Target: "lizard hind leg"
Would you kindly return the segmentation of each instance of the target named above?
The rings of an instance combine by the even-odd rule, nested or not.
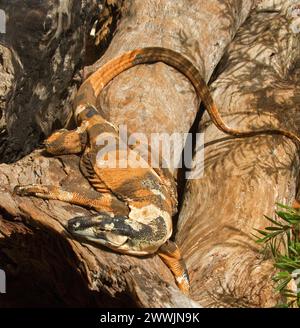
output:
[[[173,274],[178,287],[183,293],[188,294],[190,289],[190,284],[188,272],[184,261],[180,253],[178,246],[173,242],[169,240],[158,249],[158,254],[162,260],[168,267]]]
[[[121,215],[128,215],[128,210],[124,203],[120,201],[112,195],[104,191],[98,194],[79,193],[75,191],[71,191],[65,190],[61,187],[48,185],[42,185],[32,184],[30,185],[19,185],[15,186],[14,191],[14,195],[25,196],[32,196],[48,200],[58,200],[66,202],[72,204],[94,209],[97,211],[104,211],[107,213],[111,213],[115,212]]]

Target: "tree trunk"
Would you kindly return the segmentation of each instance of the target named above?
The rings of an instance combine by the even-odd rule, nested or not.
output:
[[[2,57],[1,84],[0,131],[2,135],[0,143],[0,162],[12,162],[27,154],[54,130],[63,127],[71,114],[71,103],[77,88],[79,76],[75,74],[80,66],[84,63],[86,32],[91,27],[92,19],[100,12],[96,3],[104,2],[91,0],[86,1],[62,0],[51,1],[47,0],[39,1],[20,1],[2,0],[0,9],[4,10],[6,14],[6,34],[1,34],[0,45],[0,53]]]
[[[274,217],[275,202],[290,204],[295,194],[296,177],[299,170],[298,154],[294,143],[282,136],[262,136],[240,139],[233,139],[223,134],[214,127],[205,114],[198,130],[205,133],[205,164],[203,177],[198,180],[190,180],[187,184],[178,228],[177,241],[186,256],[191,275],[192,287],[192,296],[204,306],[247,307],[267,307],[275,305],[279,297],[273,288],[272,276],[275,272],[270,255],[263,252],[261,246],[255,243],[255,229],[262,229],[268,225],[264,215]],[[293,22],[286,19],[284,13],[263,11],[252,15],[241,28],[220,63],[217,78],[212,85],[214,99],[228,125],[243,130],[249,130],[266,127],[278,127],[299,133],[299,94],[299,58],[299,34],[292,33]]]
[[[105,249],[79,243],[70,236],[64,228],[67,220],[75,216],[88,213],[85,209],[57,201],[46,201],[34,198],[24,198],[12,196],[14,185],[34,183],[60,185],[67,189],[94,192],[78,171],[78,156],[63,156],[52,158],[45,156],[42,151],[38,150],[14,164],[0,166],[0,178],[1,248],[0,255],[2,268],[7,272],[8,286],[5,304],[23,305],[106,306],[181,307],[200,306],[179,292],[174,284],[172,275],[157,256],[141,258],[120,255]],[[124,2],[121,21],[110,46],[98,63],[85,69],[85,74],[127,50],[145,46],[161,46],[179,51],[191,59],[200,70],[206,80],[208,80],[229,42],[250,11],[253,1],[249,0],[207,1],[181,1],[138,0]],[[132,69],[118,76],[102,93],[99,103],[109,120],[116,124],[126,124],[129,131],[149,134],[153,132],[188,132],[195,118],[199,104],[192,86],[181,74],[161,63],[151,65],[143,65]],[[69,111],[66,105],[72,97],[70,91],[70,97],[59,94],[55,100],[50,96],[45,99],[43,95],[35,98],[35,102],[17,98],[16,94],[11,98],[18,115],[11,115],[8,103],[7,125],[11,135],[27,141],[29,131],[40,131],[46,125],[42,135],[48,135],[55,126],[53,117],[59,116],[60,123]],[[69,78],[65,78],[63,64],[57,66],[58,78],[63,77],[64,89],[57,86],[57,90],[70,90],[73,74],[80,62],[84,31],[82,27],[88,26],[89,18],[77,22],[77,17],[81,17],[80,2],[69,1],[72,19],[65,15],[67,29],[73,31],[79,28],[76,38],[69,34],[66,49],[73,49],[72,53],[62,53],[63,63],[72,62]],[[46,85],[47,90],[53,88],[52,82],[56,75],[53,70],[45,72],[41,63],[34,74],[42,74],[43,78],[35,80],[36,85]],[[32,42],[32,47],[26,46],[28,64],[50,59],[42,57]],[[184,257],[189,260],[189,251],[185,246],[194,236],[185,234],[187,240],[181,243]],[[16,74],[13,83],[25,83],[25,79]],[[57,29],[51,40],[58,46]],[[63,11],[58,2],[54,6],[54,12]],[[32,137],[35,142],[41,137],[33,132]],[[193,266],[188,265],[193,278]],[[23,291],[31,289],[29,294],[23,295]],[[15,124],[8,124],[16,116]],[[10,14],[19,14],[18,8]],[[26,30],[25,37],[33,33]],[[44,1],[45,11],[49,2]],[[35,143],[29,140],[30,148]],[[41,303],[41,295],[46,295]],[[58,34],[64,37],[68,34]],[[24,54],[24,49],[18,55]]]

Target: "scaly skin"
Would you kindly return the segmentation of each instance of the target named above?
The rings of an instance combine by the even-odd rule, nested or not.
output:
[[[74,104],[74,114],[78,127],[75,131],[61,130],[55,133],[46,140],[45,145],[48,152],[55,155],[61,154],[82,153],[80,167],[83,174],[95,189],[101,193],[101,197],[95,200],[90,198],[86,195],[65,191],[58,187],[33,185],[27,186],[16,186],[16,193],[23,196],[33,195],[47,199],[57,199],[96,209],[100,213],[89,217],[78,217],[69,221],[68,230],[73,234],[106,246],[120,253],[132,254],[137,256],[158,253],[163,260],[173,273],[178,286],[183,292],[188,293],[189,289],[189,280],[186,268],[176,244],[169,240],[172,233],[172,216],[176,211],[176,188],[168,170],[160,169],[153,169],[145,160],[142,168],[130,168],[130,161],[126,168],[115,167],[115,168],[104,167],[97,156],[104,148],[104,141],[109,138],[115,142],[116,149],[109,150],[108,155],[116,156],[118,163],[126,158],[134,158],[137,154],[134,149],[119,149],[119,137],[116,128],[102,116],[100,108],[96,108],[97,99],[104,87],[115,77],[122,72],[136,65],[162,62],[175,68],[187,77],[193,85],[198,96],[204,103],[213,123],[222,131],[235,137],[249,137],[261,134],[278,134],[288,137],[299,144],[300,140],[298,136],[288,131],[279,129],[268,129],[252,131],[241,131],[228,127],[222,119],[214,103],[208,88],[197,69],[188,59],[176,52],[163,48],[153,47],[134,50],[108,62],[87,78],[78,91]]]

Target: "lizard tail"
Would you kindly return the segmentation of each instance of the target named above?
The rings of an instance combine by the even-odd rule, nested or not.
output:
[[[266,129],[246,131],[242,131],[228,127],[223,120],[214,102],[208,87],[197,68],[193,64],[192,62],[178,52],[168,49],[157,47],[147,47],[130,51],[108,62],[91,75],[81,86],[75,100],[75,108],[79,105],[92,105],[96,106],[96,101],[98,96],[103,89],[111,80],[122,72],[136,65],[153,63],[158,62],[162,62],[173,67],[184,75],[190,80],[194,87],[198,96],[203,102],[209,114],[212,121],[216,127],[225,133],[237,137],[249,137],[263,134],[282,135],[288,137],[300,145],[300,137],[294,133],[283,129]]]

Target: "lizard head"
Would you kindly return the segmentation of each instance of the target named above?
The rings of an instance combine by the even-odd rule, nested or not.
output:
[[[111,216],[106,213],[99,213],[95,215],[89,216],[76,217],[68,221],[67,231],[83,240],[105,246],[118,252],[134,255],[145,255],[153,253],[166,241],[167,237],[166,231],[156,230],[161,227],[165,230],[164,221],[161,217],[153,220],[153,225],[146,225],[136,221],[131,220],[126,217],[120,216]]]
[[[88,241],[110,247],[111,248],[117,249],[126,243],[128,237],[116,234],[112,232],[114,226],[111,222],[111,218],[108,214],[104,213],[100,213],[96,216],[82,217],[76,217],[68,221],[68,231],[74,235]]]
[[[62,129],[54,133],[44,141],[45,148],[48,153],[53,155],[72,154],[76,154],[82,152],[84,148],[87,141],[87,137],[86,132],[81,129],[80,127],[75,130],[69,131],[65,129]]]

